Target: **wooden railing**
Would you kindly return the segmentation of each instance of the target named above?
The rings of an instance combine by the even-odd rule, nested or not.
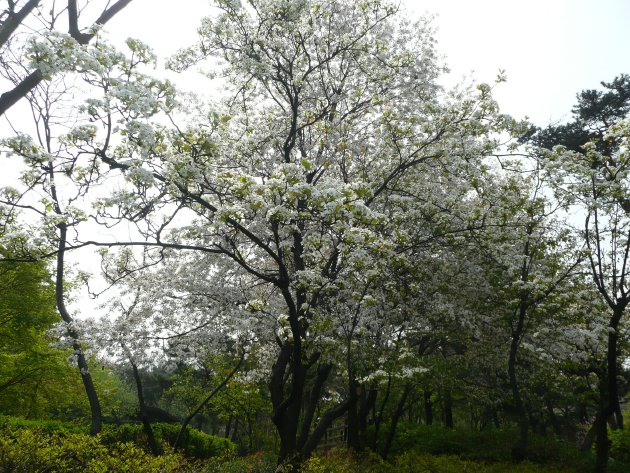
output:
[[[324,435],[317,448],[317,450],[324,450],[344,445],[347,439],[347,425],[341,425],[337,426],[333,426],[327,429]]]

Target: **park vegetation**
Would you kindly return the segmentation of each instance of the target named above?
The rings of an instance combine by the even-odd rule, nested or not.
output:
[[[506,79],[500,73],[495,84],[464,84],[451,90],[440,85],[445,66],[438,57],[431,20],[410,20],[397,3],[386,0],[216,0],[211,14],[198,25],[198,40],[166,61],[169,77],[203,70],[208,90],[193,94],[179,91],[176,79],[168,80],[150,46],[132,38],[115,48],[103,27],[132,1],[9,1],[0,14],[0,112],[9,128],[0,137],[1,166],[16,172],[16,180],[0,189],[0,471],[345,472],[630,472],[630,437],[624,429],[624,407],[629,388],[627,310],[630,295],[630,76],[622,74],[595,90],[580,91],[570,121],[541,128],[501,113],[491,93]]]

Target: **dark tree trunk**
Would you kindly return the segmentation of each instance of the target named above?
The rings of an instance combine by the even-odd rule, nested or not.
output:
[[[517,320],[516,327],[513,327],[512,332],[508,364],[508,374],[510,387],[512,394],[512,400],[514,411],[516,412],[519,431],[519,436],[517,441],[512,450],[512,460],[519,463],[525,459],[528,440],[528,432],[529,428],[526,411],[521,395],[516,373],[517,353],[523,335],[525,319],[528,308],[526,296],[522,296],[517,313]],[[524,262],[523,278],[526,282],[527,277],[527,273]],[[526,244],[526,252],[528,245]]]
[[[493,419],[494,425],[496,429],[500,429],[501,425],[499,419],[498,413],[495,409],[493,412]]]
[[[288,314],[288,322],[292,338],[283,341],[276,361],[273,366],[269,386],[272,405],[273,409],[272,420],[277,430],[280,440],[280,446],[278,464],[284,467],[291,465],[297,468],[303,460],[303,456],[298,445],[299,440],[298,433],[307,373],[309,365],[304,362],[305,354],[302,343],[304,335],[304,326],[301,320],[301,308],[306,302],[306,295],[303,289],[297,289],[294,297],[289,287],[289,278],[287,274],[282,283],[277,283],[286,303]],[[295,232],[293,240],[293,262],[297,271],[304,268],[302,257],[303,251],[300,232]]]
[[[560,436],[562,432],[562,429],[559,421],[554,411],[553,405],[552,405],[551,401],[547,400],[546,403],[546,407],[550,422],[555,434],[558,436]]]
[[[368,418],[369,412],[373,410],[377,400],[378,390],[375,384],[372,384],[366,397],[365,395],[365,391],[362,391],[362,395],[358,414],[358,418],[359,430],[362,435],[366,432],[368,424]]]
[[[234,427],[232,431],[231,440],[232,442],[237,443],[238,443],[238,432],[240,423],[238,418],[237,416],[234,420]]]
[[[146,405],[144,397],[141,379],[136,363],[133,360],[129,354],[128,356],[131,364],[137,392],[140,418],[143,425],[143,429],[148,439],[149,447],[154,455],[159,455],[161,452],[154,435],[147,413]]]
[[[276,362],[272,368],[272,373],[270,381],[270,392],[273,409],[272,421],[275,425],[279,435],[280,440],[279,463],[283,463],[291,455],[296,455],[297,441],[296,437],[299,408],[297,401],[298,393],[294,390],[301,387],[298,379],[293,380],[292,386],[290,386],[289,393],[285,395],[285,374],[292,360],[294,352],[292,344],[288,342],[284,342],[282,346]],[[291,375],[295,378],[299,378],[302,373],[296,373],[291,369]]]
[[[357,390],[358,388],[357,382],[352,375],[348,383],[349,395],[349,404],[347,414],[347,447],[356,451],[360,451],[361,449],[359,435],[359,419],[358,415],[359,401]]]
[[[531,427],[531,431],[534,433],[536,432],[540,432],[539,429],[540,426],[538,420],[532,411],[531,407],[532,406],[528,404],[526,409],[529,426]]]
[[[588,414],[587,408],[585,403],[581,402],[577,405],[576,410],[578,419],[581,423],[585,423],[587,422],[589,417]]]
[[[381,424],[385,407],[388,401],[391,391],[392,377],[393,376],[389,375],[385,393],[378,412],[374,419],[374,426],[375,430],[374,437],[372,445],[372,450],[377,451],[378,442]]]
[[[227,423],[225,427],[224,438],[230,438],[231,427],[232,423],[233,416],[231,414],[228,418],[228,419]]]
[[[56,302],[58,311],[62,319],[66,324],[66,330],[71,339],[81,377],[91,410],[91,422],[90,435],[95,435],[101,431],[102,425],[102,414],[99,399],[89,369],[88,363],[83,351],[80,341],[78,332],[73,327],[73,320],[65,305],[64,288],[64,272],[65,256],[67,237],[67,225],[63,223],[58,224],[59,234],[59,243],[57,255],[55,292],[56,292]],[[56,191],[53,190],[55,197],[56,202]]]
[[[308,439],[301,452],[303,458],[305,459],[309,457],[315,449],[324,435],[326,431],[334,421],[342,416],[346,413],[349,406],[349,400],[347,400],[342,403],[328,410],[322,415],[320,420]]]
[[[426,425],[432,425],[433,421],[433,409],[431,397],[432,394],[431,391],[425,390],[423,394],[424,403],[425,421]]]
[[[247,424],[248,444],[248,453],[254,452],[253,451],[253,445],[254,441],[253,436],[253,423],[250,415],[247,415],[246,420]]]
[[[606,388],[600,389],[600,398],[599,412],[597,413],[593,428],[594,432],[596,448],[596,473],[605,473],[607,470],[608,458],[608,454],[610,447],[610,442],[608,435],[606,408],[607,401],[605,398],[607,393]]]
[[[411,390],[411,385],[407,384],[404,388],[402,394],[392,418],[382,455],[383,459],[386,459],[388,455],[391,448],[396,431],[398,422],[403,414],[407,398]]]
[[[321,390],[333,367],[329,365],[320,366],[314,383],[306,410],[302,416],[302,399],[305,388],[305,383],[308,370],[319,359],[319,353],[315,353],[306,363],[302,361],[303,354],[300,341],[291,342],[285,342],[281,347],[280,352],[272,369],[272,373],[269,385],[273,409],[272,419],[280,437],[280,448],[278,462],[278,471],[298,471],[302,462],[309,457],[334,420],[345,414],[349,406],[348,400],[328,410],[322,414],[315,428],[311,429],[312,420],[321,396]],[[295,337],[301,337],[299,322],[291,325]],[[287,370],[290,380],[286,381]]]
[[[618,342],[617,329],[626,305],[619,302],[613,309],[613,315],[609,323],[609,329],[606,362],[606,367],[600,381],[600,396],[597,413],[594,425],[596,444],[596,472],[602,473],[607,471],[608,457],[611,443],[608,436],[607,422],[612,417],[616,418],[619,424],[619,428],[623,428],[623,419],[620,412],[617,376],[618,366]]]
[[[312,423],[321,394],[325,382],[329,376],[332,369],[332,364],[326,364],[318,367],[316,377],[311,392],[308,404],[305,411],[303,418],[300,435],[298,442],[299,447],[303,448],[307,441],[310,433]]]
[[[446,427],[452,429],[454,425],[453,420],[452,404],[453,404],[451,392],[449,389],[444,392],[443,407],[444,405],[444,421]]]

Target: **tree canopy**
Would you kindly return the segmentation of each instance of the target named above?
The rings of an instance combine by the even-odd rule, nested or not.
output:
[[[437,54],[431,21],[407,19],[396,3],[385,0],[216,1],[214,14],[201,20],[198,40],[167,60],[172,73],[203,67],[219,97],[183,94],[172,81],[154,77],[157,58],[149,46],[130,38],[121,51],[110,44],[100,26],[130,2],[106,3],[92,28],[80,30],[78,2],[67,2],[68,34],[55,27],[56,13],[26,37],[17,33],[41,2],[10,2],[0,27],[5,79],[13,81],[33,114],[32,134],[22,131],[0,138],[0,148],[12,162],[21,162],[20,181],[1,189],[3,287],[8,291],[0,300],[0,345],[5,362],[0,387],[27,383],[45,360],[53,378],[52,353],[44,333],[57,320],[57,335],[71,347],[90,406],[92,434],[101,430],[106,392],[95,365],[107,365],[137,393],[137,414],[154,454],[161,450],[153,421],[179,419],[183,424],[173,444],[180,447],[190,424],[225,434],[249,450],[277,435],[279,464],[297,470],[342,422],[348,446],[358,451],[370,447],[386,458],[395,447],[396,429],[406,422],[432,424],[438,407],[445,427],[517,426],[512,459],[526,459],[530,435],[552,429],[557,437],[568,437],[587,426],[586,447],[596,437],[599,472],[606,469],[609,447],[607,423],[624,426],[620,400],[626,389],[625,357],[628,256],[627,170],[629,81],[626,75],[579,94],[573,121],[540,129],[501,113],[491,93],[501,82],[446,89],[438,81],[445,68]],[[67,303],[70,277],[87,285],[93,300],[83,303],[83,311],[101,318],[77,318]],[[91,250],[100,263],[100,276],[74,269],[67,259]],[[126,402],[131,388],[106,401],[108,417],[115,402]],[[0,115],[12,104],[9,92],[0,98]]]

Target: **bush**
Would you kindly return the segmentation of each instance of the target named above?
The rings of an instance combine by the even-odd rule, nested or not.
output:
[[[132,443],[118,443],[107,447],[101,443],[99,436],[93,437],[87,435],[62,432],[47,433],[40,430],[17,429],[2,431],[0,441],[0,471],[9,471],[17,473],[46,472],[66,473],[75,472],[97,473],[118,472],[153,473],[158,471],[167,473],[188,471],[185,460],[179,455],[169,454],[154,458]]]
[[[277,462],[277,456],[269,453],[258,452],[258,453],[242,457],[237,457],[231,456],[213,459],[205,464],[205,468],[202,471],[206,473],[271,473],[275,471]]]
[[[441,426],[407,425],[400,428],[396,436],[391,451],[393,455],[411,451],[436,455],[460,455],[470,460],[492,462],[511,461],[511,449],[516,439],[515,433],[511,431],[504,431],[490,430],[478,432],[449,429]]]
[[[572,473],[576,470],[568,468],[538,465],[526,462],[517,465],[506,462],[488,464],[466,460],[454,455],[434,455],[409,451],[395,457],[392,462],[386,462],[374,455],[355,457],[343,452],[336,452],[315,456],[306,462],[303,469],[303,473],[459,473],[463,472],[474,473]]]
[[[395,459],[394,466],[392,472],[403,473],[458,473],[462,472],[477,473],[568,473],[576,471],[562,467],[555,467],[547,465],[543,466],[527,462],[516,464],[505,462],[493,463],[489,464],[462,459],[456,456],[451,455],[435,456],[427,454],[419,454],[415,452],[406,452]]]
[[[609,436],[612,442],[610,454],[615,460],[623,462],[630,463],[630,432],[627,430],[616,430],[609,432]]]
[[[89,434],[89,427],[85,424],[80,424],[69,422],[64,422],[56,420],[29,420],[18,417],[0,416],[0,429],[13,431],[23,429],[38,430],[47,433],[60,432],[82,434]]]
[[[185,432],[179,447],[185,455],[197,458],[208,458],[233,453],[236,446],[228,439],[207,434],[190,427]],[[109,444],[120,442],[133,442],[148,450],[148,445],[142,424],[123,424],[119,426],[106,426],[103,432],[103,442]],[[180,429],[180,424],[154,423],[152,427],[156,440],[160,444],[165,443],[173,448]]]
[[[609,437],[612,442],[610,454],[613,460],[612,464],[617,468],[620,468],[618,464],[621,463],[625,466],[630,464],[630,430],[619,430],[609,431]],[[630,471],[630,467],[628,467],[626,471]]]
[[[408,452],[427,453],[434,455],[456,455],[465,460],[492,463],[506,463],[511,462],[511,450],[517,439],[517,432],[510,430],[469,431],[449,429],[439,426],[411,425],[401,427],[392,447],[392,454],[404,454]],[[564,465],[571,468],[575,471],[591,471],[594,464],[592,454],[581,452],[575,447],[549,437],[530,435],[526,457],[531,462],[548,465]]]

